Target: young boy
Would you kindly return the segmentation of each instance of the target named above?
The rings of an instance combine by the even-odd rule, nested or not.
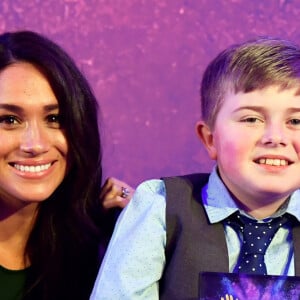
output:
[[[197,132],[212,159],[217,163],[211,174],[200,174],[146,181],[139,186],[131,202],[120,217],[98,276],[91,299],[129,299],[198,299],[199,289],[198,285],[200,272],[234,272],[276,275],[300,275],[300,232],[299,228],[300,212],[300,107],[300,48],[285,40],[262,38],[231,47],[219,54],[209,65],[204,74],[201,88],[202,120],[197,123]],[[265,225],[269,228],[274,227],[270,221],[280,219],[279,229],[270,237],[271,243],[267,246],[266,253],[261,255],[262,261],[257,266],[244,255],[243,244],[247,242],[243,234],[247,226],[233,221],[235,216],[239,219],[245,217],[251,226]],[[248,263],[249,270],[244,271],[243,263]],[[255,253],[254,259],[260,255]]]

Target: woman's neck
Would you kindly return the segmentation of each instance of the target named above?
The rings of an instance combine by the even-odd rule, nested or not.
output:
[[[24,253],[27,241],[36,217],[37,207],[37,203],[27,203],[18,207],[18,208],[13,207],[9,207],[0,201],[0,265],[8,269],[15,270],[22,269],[28,266],[29,264]]]

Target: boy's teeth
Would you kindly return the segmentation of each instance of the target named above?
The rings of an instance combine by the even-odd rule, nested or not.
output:
[[[34,166],[22,165],[15,164],[14,167],[19,170],[23,172],[32,172],[30,173],[40,172],[48,169],[51,165],[51,163],[49,163],[47,164]]]
[[[288,162],[286,160],[280,159],[273,159],[269,158],[265,159],[266,158],[261,158],[260,160],[259,158],[259,163],[262,164],[277,166],[283,166],[288,165]]]

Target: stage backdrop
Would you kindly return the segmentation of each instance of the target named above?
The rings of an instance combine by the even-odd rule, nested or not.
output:
[[[203,71],[208,62],[221,50],[231,44],[260,35],[269,35],[289,38],[300,44],[300,1],[293,0],[111,0],[1,0],[0,5],[0,32],[25,29],[34,30],[46,35],[65,48],[88,78],[100,104],[101,110],[101,127],[103,142],[105,176],[115,176],[133,185],[150,178],[210,170],[212,165],[195,133],[195,123],[200,118],[199,97],[199,85]]]

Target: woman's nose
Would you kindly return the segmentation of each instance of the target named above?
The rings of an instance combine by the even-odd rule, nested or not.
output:
[[[28,153],[30,153],[34,155],[46,152],[49,150],[49,138],[42,125],[36,123],[36,122],[32,122],[34,123],[26,124],[24,131],[21,137],[20,146],[21,151]]]

